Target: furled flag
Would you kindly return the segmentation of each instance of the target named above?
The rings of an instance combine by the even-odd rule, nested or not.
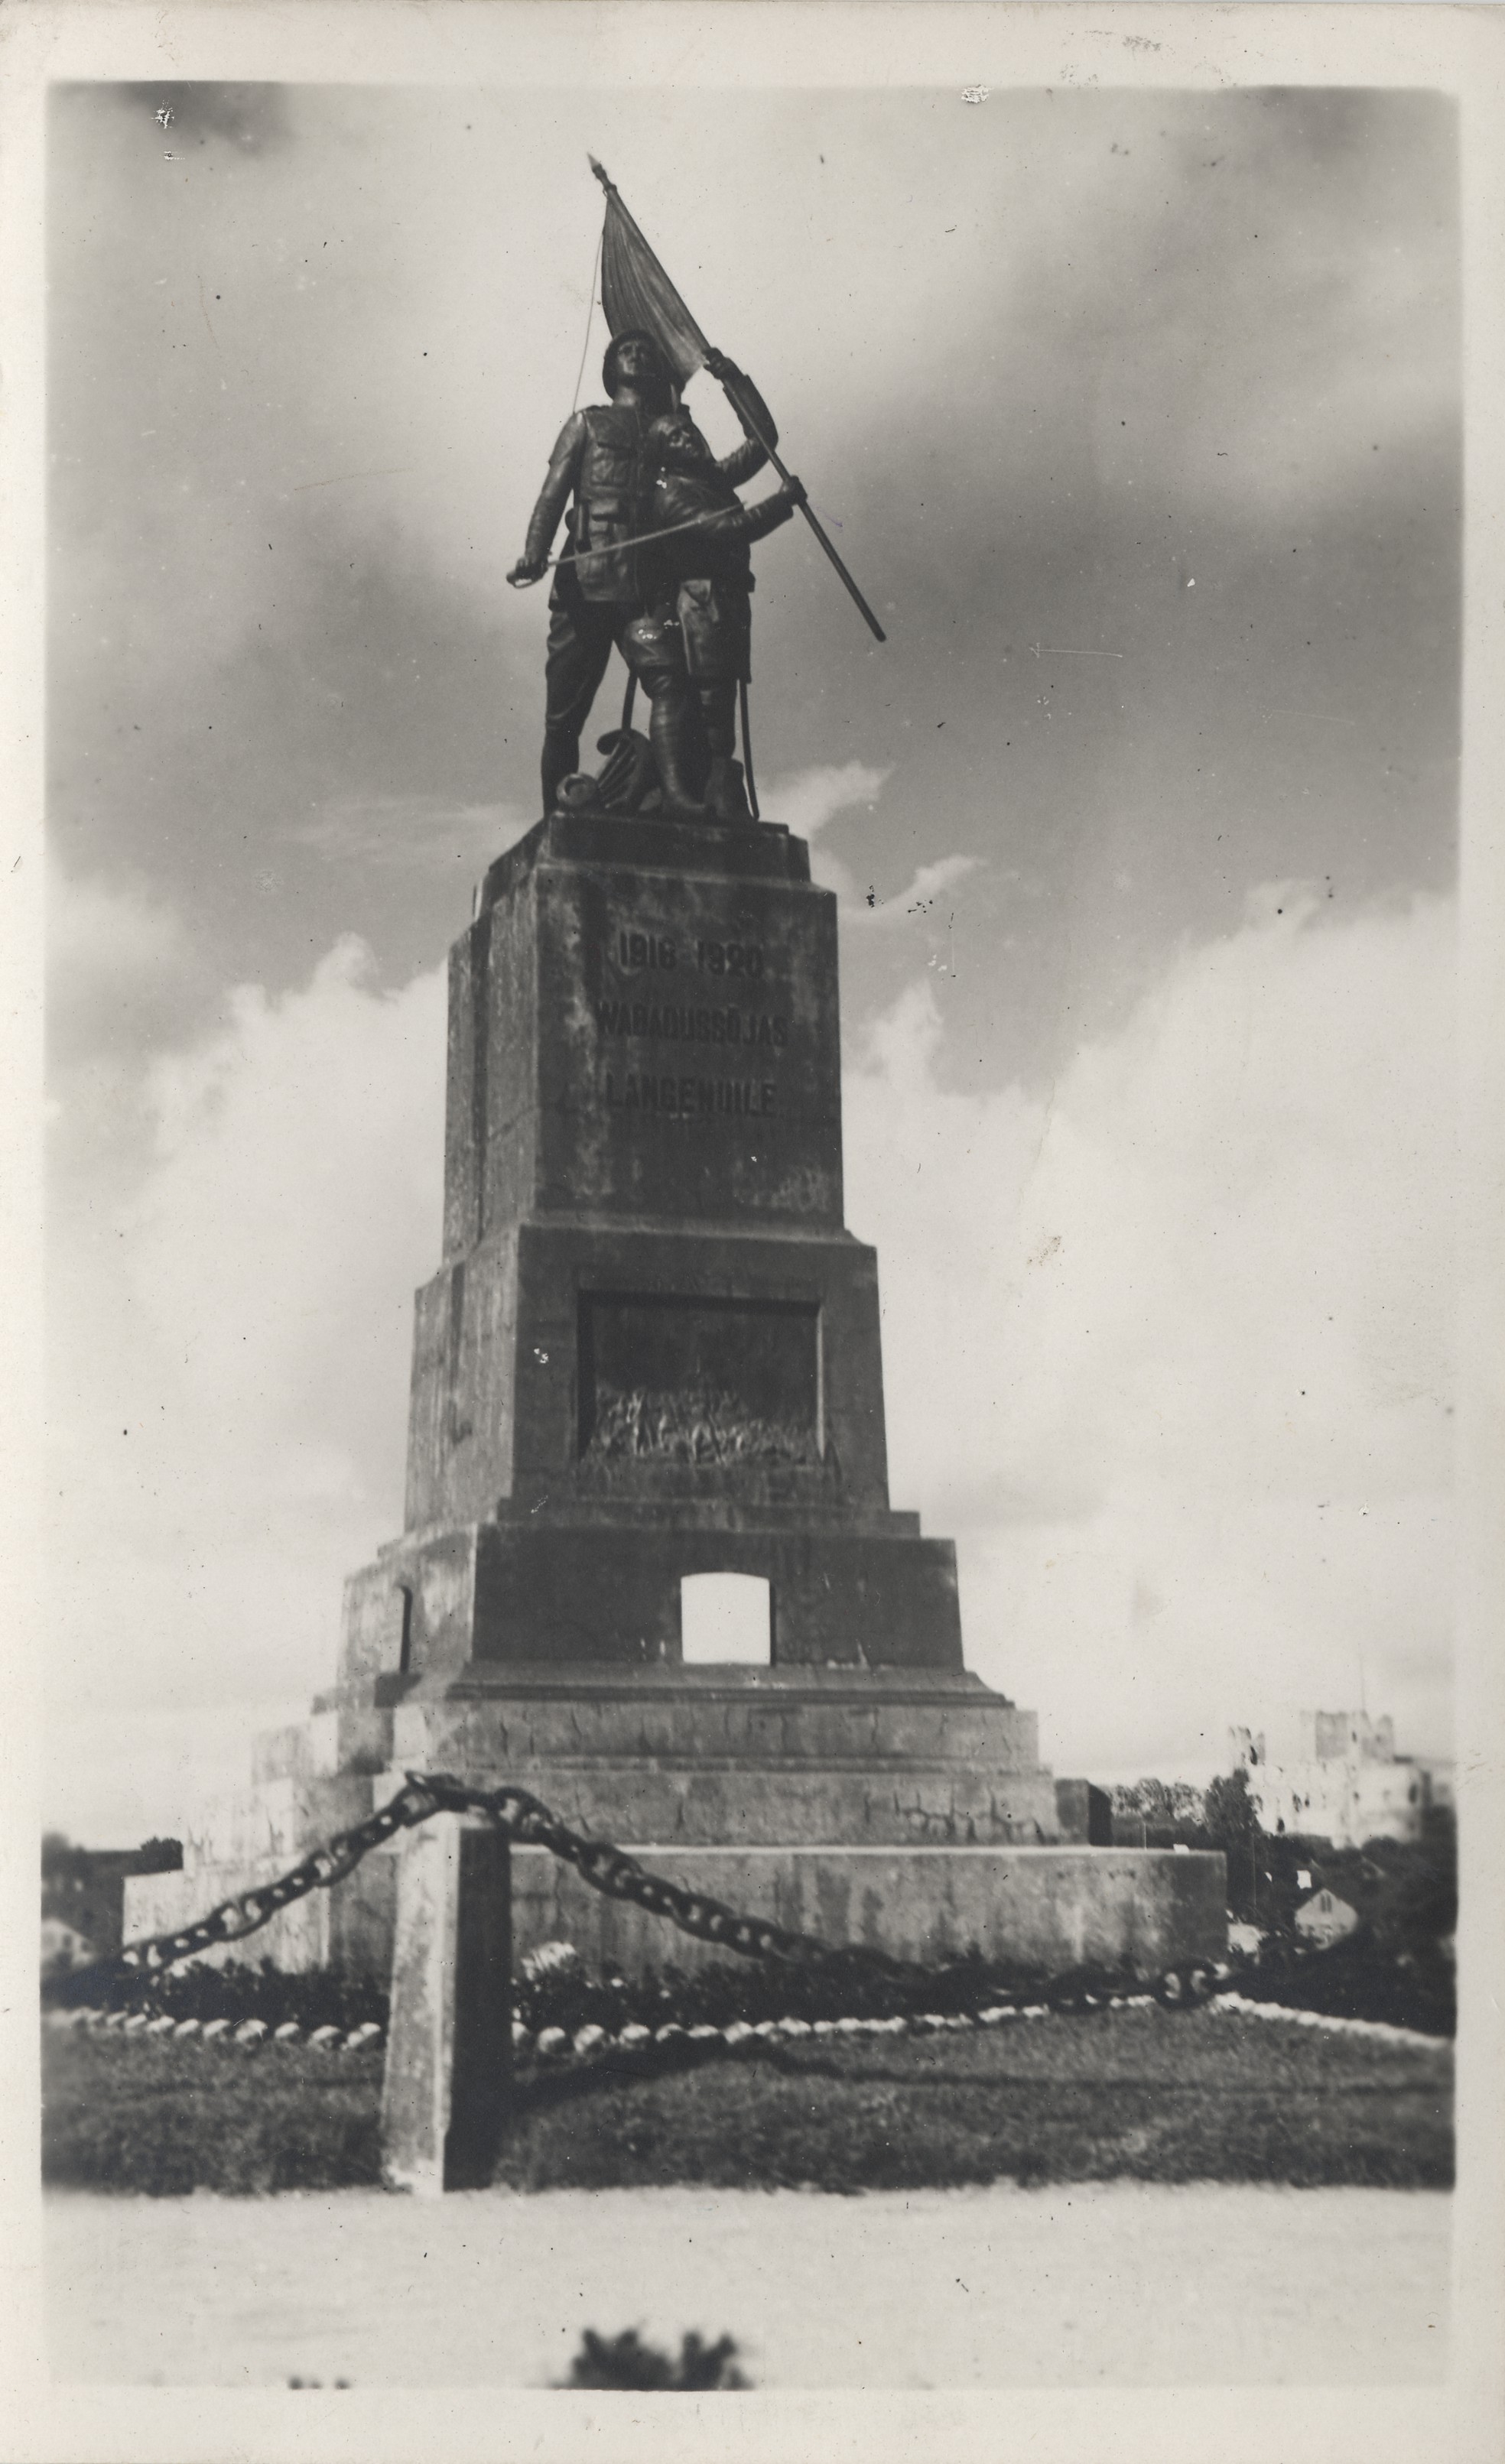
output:
[[[649,332],[663,352],[681,388],[701,367],[709,367],[736,406],[762,405],[755,391],[731,362],[712,347],[639,229],[601,164],[587,156],[607,195],[602,258],[602,305],[613,338],[631,328]],[[798,509],[878,642],[885,634],[808,501],[802,498]],[[755,408],[747,430],[763,443],[773,467],[786,481],[789,475],[771,436],[761,435]]]
[[[705,364],[710,347],[699,327],[625,208],[615,187],[608,185],[602,260],[602,305],[612,336],[632,328],[653,335],[682,385]]]

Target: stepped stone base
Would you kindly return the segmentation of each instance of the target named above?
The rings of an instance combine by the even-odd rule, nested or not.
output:
[[[422,1684],[384,1715],[391,1730],[387,1767],[364,1772],[337,1767],[341,1727],[336,1708],[257,1742],[253,1787],[186,1832],[184,1871],[128,1880],[126,1934],[166,1930],[284,1870],[318,1841],[361,1820],[399,1787],[407,1768],[451,1771],[485,1787],[506,1780],[538,1793],[575,1829],[636,1848],[646,1863],[733,1905],[833,1942],[863,1941],[929,1961],[978,1947],[993,1956],[1057,1969],[1098,1958],[1153,1970],[1177,1958],[1218,1955],[1227,1945],[1222,1858],[1087,1847],[1087,1788],[1038,1768],[1034,1719],[965,1673],[917,1682],[902,1672],[728,1668],[663,1672],[478,1672],[429,1692]],[[718,1954],[626,1904],[606,1900],[541,1850],[513,1855],[516,1951],[566,1938],[592,1966],[693,1967]],[[386,1980],[394,1938],[395,1867],[391,1850],[374,1852],[346,1882],[295,1904],[246,1944],[210,1957],[269,1959],[289,1971],[332,1968]]]
[[[488,1786],[506,1778],[544,1797],[573,1827],[618,1840],[651,1838],[703,1845],[945,1842],[1041,1844],[1062,1836],[1053,1779],[1038,1766],[1035,1720],[964,1673],[914,1680],[901,1672],[710,1668],[628,1674],[486,1673],[475,1667],[430,1697],[421,1689],[393,1710],[392,1767],[454,1771]]]
[[[859,1944],[931,1965],[977,1949],[987,1957],[1058,1972],[1088,1962],[1125,1966],[1147,1977],[1183,1959],[1221,1957],[1227,1949],[1225,1861],[1221,1854],[1104,1850],[1086,1847],[741,1847],[687,1849],[652,1843],[634,1851],[652,1869],[737,1908],[837,1945]],[[672,1965],[687,1970],[735,1956],[677,1931],[629,1903],[605,1898],[543,1850],[520,1850],[511,1858],[516,1950],[552,1940],[570,1941],[594,1971],[614,1965],[630,1975]]]

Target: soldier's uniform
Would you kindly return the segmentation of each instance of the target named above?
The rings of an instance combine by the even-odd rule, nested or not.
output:
[[[652,626],[666,632],[676,623],[687,675],[699,705],[705,740],[713,764],[721,770],[735,751],[735,704],[737,685],[750,680],[750,596],[754,587],[749,546],[791,517],[799,498],[785,486],[751,508],[739,503],[727,463],[708,463],[693,471],[658,469],[645,500],[644,531],[677,533],[643,547],[644,579],[652,612],[631,628],[635,637]]]
[[[645,607],[646,582],[633,534],[652,525],[648,518],[641,452],[648,421],[635,405],[590,406],[573,415],[560,433],[527,533],[523,560],[542,565],[546,560],[565,506],[571,498],[564,553],[577,561],[559,564],[552,588],[545,671],[544,805],[550,809],[560,781],[579,765],[580,737],[615,646],[623,645],[624,629]],[[767,458],[762,446],[749,440],[716,467],[729,489],[756,473]]]
[[[564,554],[582,559],[557,567],[552,588],[545,669],[545,731],[542,761],[544,808],[550,810],[560,780],[578,767],[581,732],[623,628],[643,605],[636,557],[630,543],[640,522],[642,440],[647,422],[634,405],[592,406],[572,415],[560,433],[527,533],[523,559],[541,565],[546,561],[564,508],[569,504]]]

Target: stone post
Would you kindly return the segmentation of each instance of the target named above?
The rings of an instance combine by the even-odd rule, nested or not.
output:
[[[507,1839],[495,1826],[471,1816],[438,1815],[404,1837],[399,1849],[395,1937],[382,2119],[383,2171],[387,2187],[436,2196],[444,2190],[485,2186],[498,2152],[510,2091],[512,2036],[510,1859]]]

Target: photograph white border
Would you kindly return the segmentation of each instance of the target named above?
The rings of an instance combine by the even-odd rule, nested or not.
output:
[[[0,1787],[6,1828],[4,1933],[14,1958],[0,2050],[0,2171],[6,2206],[0,2453],[29,2464],[149,2464],[412,2459],[727,2457],[874,2464],[908,2457],[1061,2459],[1376,2464],[1424,2454],[1491,2464],[1505,2451],[1500,2019],[1502,1799],[1505,1404],[1505,1077],[1499,1034],[1505,945],[1500,781],[1505,778],[1505,524],[1499,440],[1505,382],[1505,12],[1496,7],[1244,5],[952,5],[937,0],[473,0],[391,8],[383,0],[234,0],[234,5],[93,6],[23,0],[0,20],[0,671],[10,699],[0,923],[7,1171],[0,1182],[0,1241],[10,1309],[0,1484],[12,1617]],[[39,1505],[43,478],[43,128],[47,88],[54,81],[154,78],[460,86],[963,88],[1321,85],[1428,87],[1457,99],[1463,155],[1467,426],[1460,1116],[1466,1162],[1458,1305],[1464,1544],[1459,1583],[1458,1782],[1464,1863],[1454,2299],[1449,2377],[1444,2387],[747,2393],[733,2405],[485,2388],[256,2391],[53,2387],[43,2361],[34,2021],[37,1683],[33,1640]]]

